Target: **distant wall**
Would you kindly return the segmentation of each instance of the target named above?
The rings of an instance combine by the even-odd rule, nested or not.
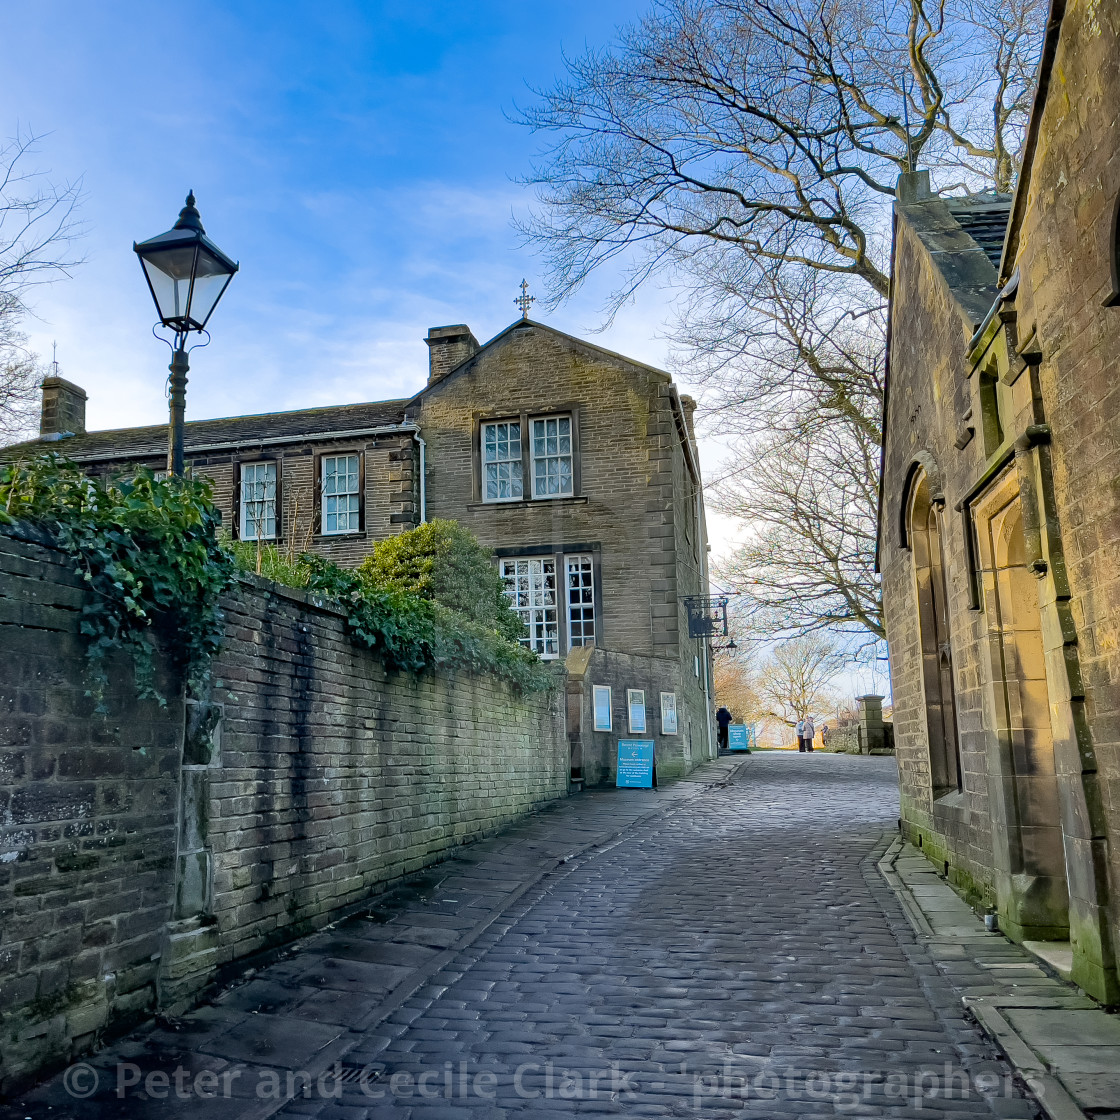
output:
[[[226,639],[208,701],[136,702],[128,665],[115,665],[107,718],[95,717],[88,699],[77,616],[85,591],[63,555],[27,533],[0,530],[0,996],[0,1092],[93,1046],[100,1033],[163,1007],[182,1006],[231,962],[318,928],[386,883],[438,859],[459,843],[483,835],[568,790],[569,753],[560,696],[523,696],[501,681],[464,673],[445,677],[389,674],[374,656],[350,643],[338,610],[252,577],[225,598]]]
[[[688,674],[677,659],[647,657],[589,648],[575,650],[568,656],[568,730],[573,743],[573,759],[580,762],[581,775],[587,786],[615,784],[618,740],[628,738],[654,741],[658,781],[681,777],[709,757],[709,719],[701,685],[695,674]],[[605,685],[611,687],[612,729],[608,732],[594,730],[593,685]],[[646,732],[629,732],[627,692],[639,688],[645,693]],[[677,705],[677,733],[663,734],[660,703],[661,692],[675,693]]]

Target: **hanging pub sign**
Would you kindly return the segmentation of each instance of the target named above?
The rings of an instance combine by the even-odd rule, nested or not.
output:
[[[729,600],[727,596],[687,596],[682,598],[686,609],[690,639],[716,637],[726,637],[728,633],[727,608]]]
[[[655,775],[654,760],[654,742],[650,740],[633,740],[619,739],[618,744],[616,774],[616,788],[653,788]]]

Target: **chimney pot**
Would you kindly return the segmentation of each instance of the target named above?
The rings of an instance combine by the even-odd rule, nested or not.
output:
[[[41,384],[42,400],[40,427],[40,436],[86,433],[85,418],[87,395],[81,387],[58,376],[47,376]]]
[[[463,324],[430,328],[425,341],[429,348],[429,385],[433,385],[445,377],[454,369],[476,353],[481,347],[467,325]]]

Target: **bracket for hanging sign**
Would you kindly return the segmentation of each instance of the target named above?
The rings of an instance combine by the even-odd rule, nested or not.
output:
[[[689,638],[727,637],[728,633],[727,608],[729,600],[727,596],[688,596],[681,598],[687,611]]]

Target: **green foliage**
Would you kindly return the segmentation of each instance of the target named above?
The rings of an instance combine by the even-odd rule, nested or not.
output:
[[[106,481],[91,476],[56,454],[0,465],[0,521],[24,520],[45,527],[76,560],[78,570],[92,592],[81,610],[80,631],[87,636],[93,696],[102,712],[107,681],[105,660],[114,649],[126,649],[133,658],[139,695],[166,703],[155,688],[153,660],[155,628],[167,627],[175,636],[171,646],[192,687],[201,687],[208,680],[210,660],[219,647],[223,627],[217,598],[232,580],[233,560],[218,538],[220,519],[207,482],[178,478],[157,479],[149,468],[133,468]]]
[[[524,636],[524,624],[510,605],[490,552],[482,546],[470,531],[454,520],[436,519],[376,544],[371,554],[359,567],[359,574],[371,587],[407,593],[442,605],[487,629],[495,630],[513,642]]]
[[[291,551],[282,550],[275,545],[265,542],[243,541],[226,539],[224,543],[231,552],[239,569],[259,575],[290,587],[307,588],[310,577],[310,568],[301,556],[293,555]]]
[[[352,640],[375,653],[389,669],[413,672],[459,668],[498,676],[529,692],[554,688],[557,679],[550,668],[477,611],[471,615],[399,587],[379,586],[367,577],[310,554],[293,557],[268,544],[223,541],[208,482],[174,478],[157,480],[147,468],[134,468],[106,481],[91,476],[56,454],[0,465],[0,522],[26,521],[44,527],[70,555],[91,591],[81,611],[80,630],[89,639],[90,693],[105,712],[106,659],[113,650],[124,649],[132,655],[140,697],[164,701],[155,688],[153,655],[158,632],[166,634],[192,689],[208,682],[211,659],[220,646],[224,620],[217,602],[240,568],[339,602],[345,608]],[[455,534],[455,557],[446,567],[462,582],[475,560]],[[485,573],[487,595],[497,579],[487,556]],[[428,589],[466,586],[432,577]]]
[[[495,629],[439,603],[405,591],[375,584],[363,573],[350,572],[318,556],[306,555],[302,558],[312,571],[306,588],[337,601],[347,610],[349,630],[355,640],[377,654],[387,667],[417,673],[428,669],[459,668],[500,676],[528,692],[548,690],[556,686],[556,677],[550,667],[530,651]]]

